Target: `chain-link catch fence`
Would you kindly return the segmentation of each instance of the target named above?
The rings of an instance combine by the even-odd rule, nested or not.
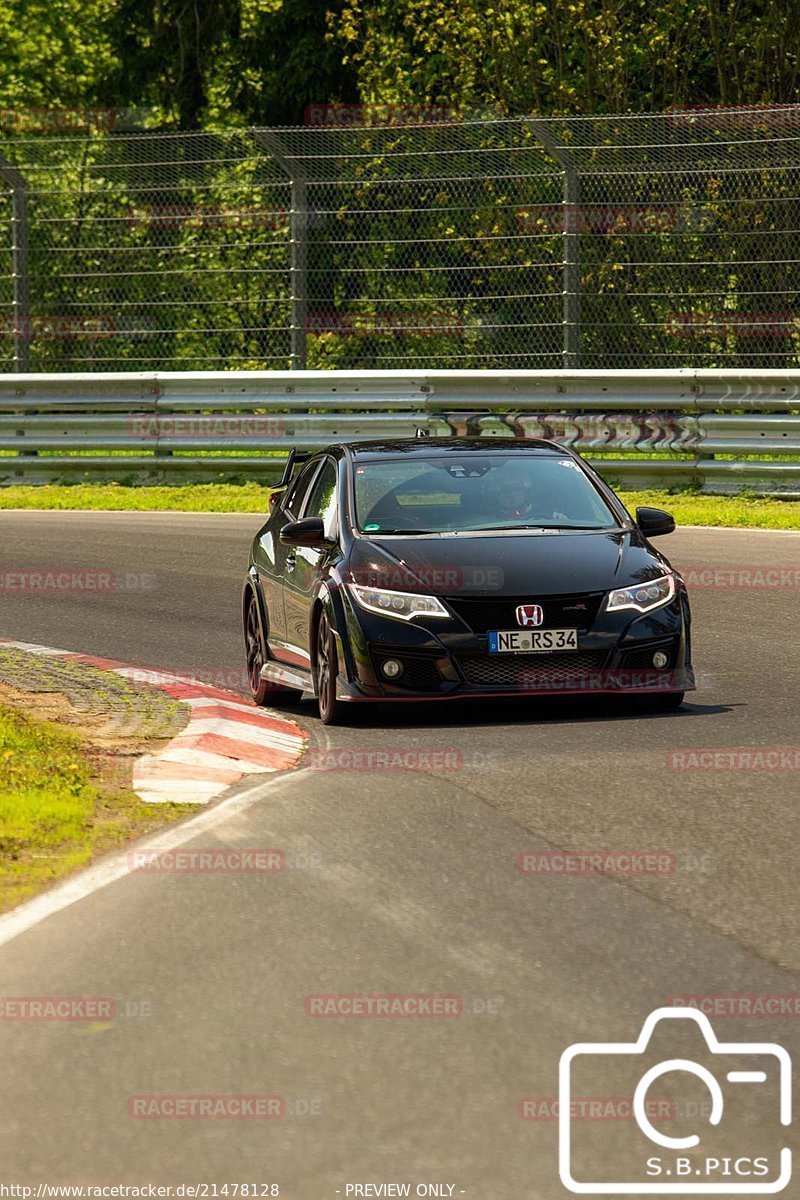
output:
[[[0,148],[0,358],[4,371],[66,371],[326,368],[787,367],[799,362],[800,105],[600,118],[528,118],[223,131],[184,134],[98,130],[90,134],[6,136]]]

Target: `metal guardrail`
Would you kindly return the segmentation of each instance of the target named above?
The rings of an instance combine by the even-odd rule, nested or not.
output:
[[[316,448],[336,441],[408,437],[420,426],[432,435],[543,437],[556,439],[587,456],[607,477],[635,488],[689,483],[717,493],[747,486],[768,493],[800,493],[800,370],[666,370],[457,371],[453,370],[24,374],[0,376],[0,482],[115,479],[142,482],[186,482],[234,476],[268,481],[277,474],[290,448]]]

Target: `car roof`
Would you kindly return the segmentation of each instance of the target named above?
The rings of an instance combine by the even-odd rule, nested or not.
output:
[[[511,452],[544,455],[570,456],[570,452],[563,446],[555,442],[542,439],[528,439],[496,437],[479,438],[445,437],[354,442],[342,444],[342,449],[347,450],[352,457],[361,461],[378,459],[383,457],[412,456],[423,458],[438,457],[453,453],[462,456],[466,453],[485,452],[507,453]]]

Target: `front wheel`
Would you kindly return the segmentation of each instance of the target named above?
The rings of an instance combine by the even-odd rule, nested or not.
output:
[[[255,596],[251,593],[245,616],[244,628],[248,685],[253,702],[259,706],[265,706],[272,702],[298,698],[301,694],[299,690],[279,687],[262,679],[261,671],[265,661],[259,621],[258,604]]]
[[[327,614],[323,611],[320,615],[316,635],[316,649],[314,671],[315,684],[321,721],[326,725],[340,725],[346,722],[347,715],[346,706],[336,697],[336,682],[338,675],[338,655],[335,638]]]

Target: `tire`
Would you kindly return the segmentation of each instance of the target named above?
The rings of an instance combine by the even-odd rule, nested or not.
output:
[[[326,612],[322,610],[317,623],[315,637],[314,680],[318,702],[320,718],[323,724],[332,726],[346,724],[348,716],[347,707],[336,696],[336,681],[338,674],[338,656],[335,638]]]
[[[244,619],[244,631],[248,684],[251,697],[256,705],[263,706],[282,700],[298,699],[302,694],[298,689],[284,688],[270,683],[261,679],[261,668],[265,662],[264,647],[261,636],[258,602],[255,596],[251,591]]]

